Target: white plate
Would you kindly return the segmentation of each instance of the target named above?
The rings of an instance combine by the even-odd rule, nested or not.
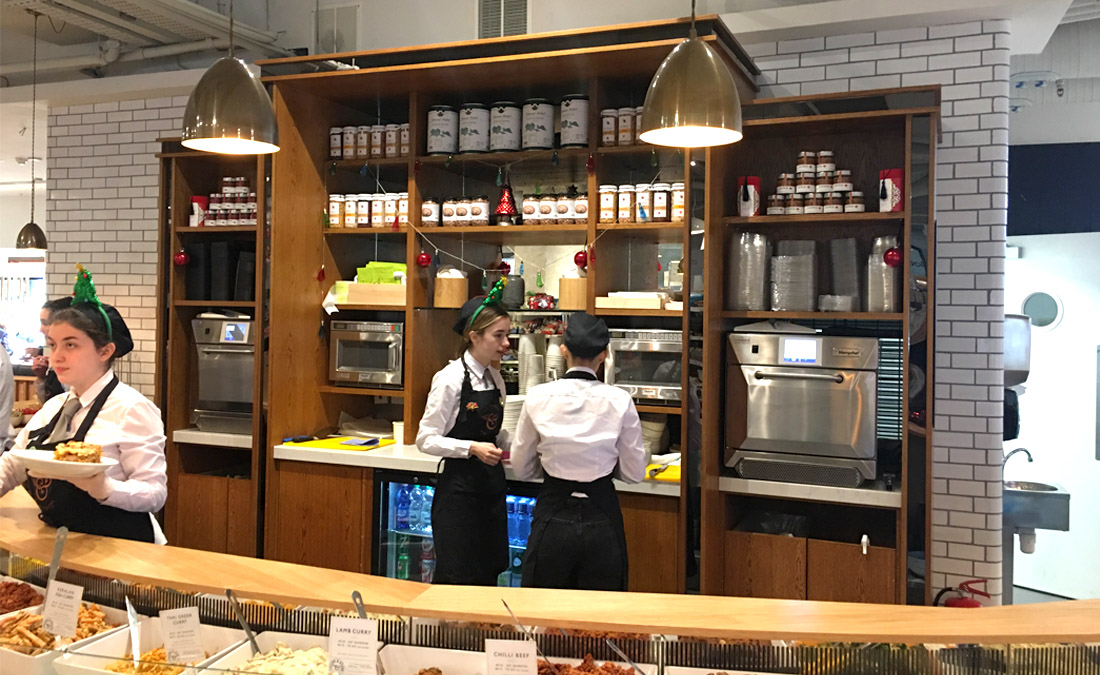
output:
[[[77,478],[85,478],[95,476],[118,464],[117,460],[106,457],[101,458],[101,463],[96,464],[60,461],[53,459],[53,452],[45,450],[27,450],[11,450],[10,454],[36,477],[60,479]]]

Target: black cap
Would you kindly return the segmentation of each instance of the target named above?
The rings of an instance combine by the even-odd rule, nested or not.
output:
[[[573,356],[584,359],[594,358],[606,349],[609,343],[609,330],[603,319],[584,313],[575,313],[570,316],[564,335],[564,344]]]
[[[110,322],[110,331],[105,324],[104,317],[99,308],[95,304],[88,302],[71,304],[71,308],[83,314],[90,319],[104,332],[109,334],[116,347],[114,355],[116,358],[132,352],[134,344],[127,326],[119,311],[106,303],[102,303],[102,308]]]
[[[464,335],[471,319],[475,313],[482,304],[486,296],[482,295],[470,299],[465,302],[460,309],[459,318],[453,326],[453,331],[460,335]]]

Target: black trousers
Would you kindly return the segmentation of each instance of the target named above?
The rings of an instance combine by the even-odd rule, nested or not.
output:
[[[523,585],[533,587],[590,590],[626,590],[627,582],[622,573],[624,552],[621,548],[619,534],[603,510],[590,499],[570,497],[564,506],[551,517],[537,551],[528,549],[524,567],[528,567],[528,560],[534,560],[534,574],[523,574]]]

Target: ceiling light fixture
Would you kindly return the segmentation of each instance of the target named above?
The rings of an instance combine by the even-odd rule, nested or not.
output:
[[[263,86],[243,61],[234,56],[234,24],[233,1],[229,6],[230,29],[229,34],[229,54],[215,62],[204,74],[190,95],[186,106],[183,120],[182,145],[192,149],[214,153],[240,155],[273,153],[278,151],[277,125],[271,100]]]
[[[691,26],[688,38],[675,47],[662,63],[651,81],[645,100],[639,137],[643,142],[670,147],[706,147],[729,144],[742,140],[742,115],[739,95],[733,74],[715,49],[698,38],[695,23],[695,0],[691,2]]]
[[[31,180],[30,184],[31,194],[30,221],[20,229],[16,239],[16,249],[47,249],[47,240],[44,232],[34,221],[36,188],[35,167],[36,162],[30,160],[31,172]],[[37,29],[39,14],[34,12],[33,50],[32,65],[32,95],[31,150],[31,158],[35,155],[37,105],[36,93],[37,77]]]

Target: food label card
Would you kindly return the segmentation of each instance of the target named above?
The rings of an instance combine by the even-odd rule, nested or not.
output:
[[[180,609],[159,611],[162,634],[164,638],[167,662],[171,664],[189,664],[196,663],[205,659],[206,655],[202,644],[198,611],[197,607],[188,607]]]
[[[485,650],[487,662],[487,675],[537,675],[536,646],[535,642],[531,640],[509,640],[485,639]]]
[[[329,643],[329,669],[336,675],[376,675],[378,645],[376,620],[341,617],[333,617],[330,624]]]
[[[80,605],[82,600],[83,588],[79,586],[56,581],[50,581],[47,591],[43,614],[43,629],[59,637],[73,637],[76,633]]]

